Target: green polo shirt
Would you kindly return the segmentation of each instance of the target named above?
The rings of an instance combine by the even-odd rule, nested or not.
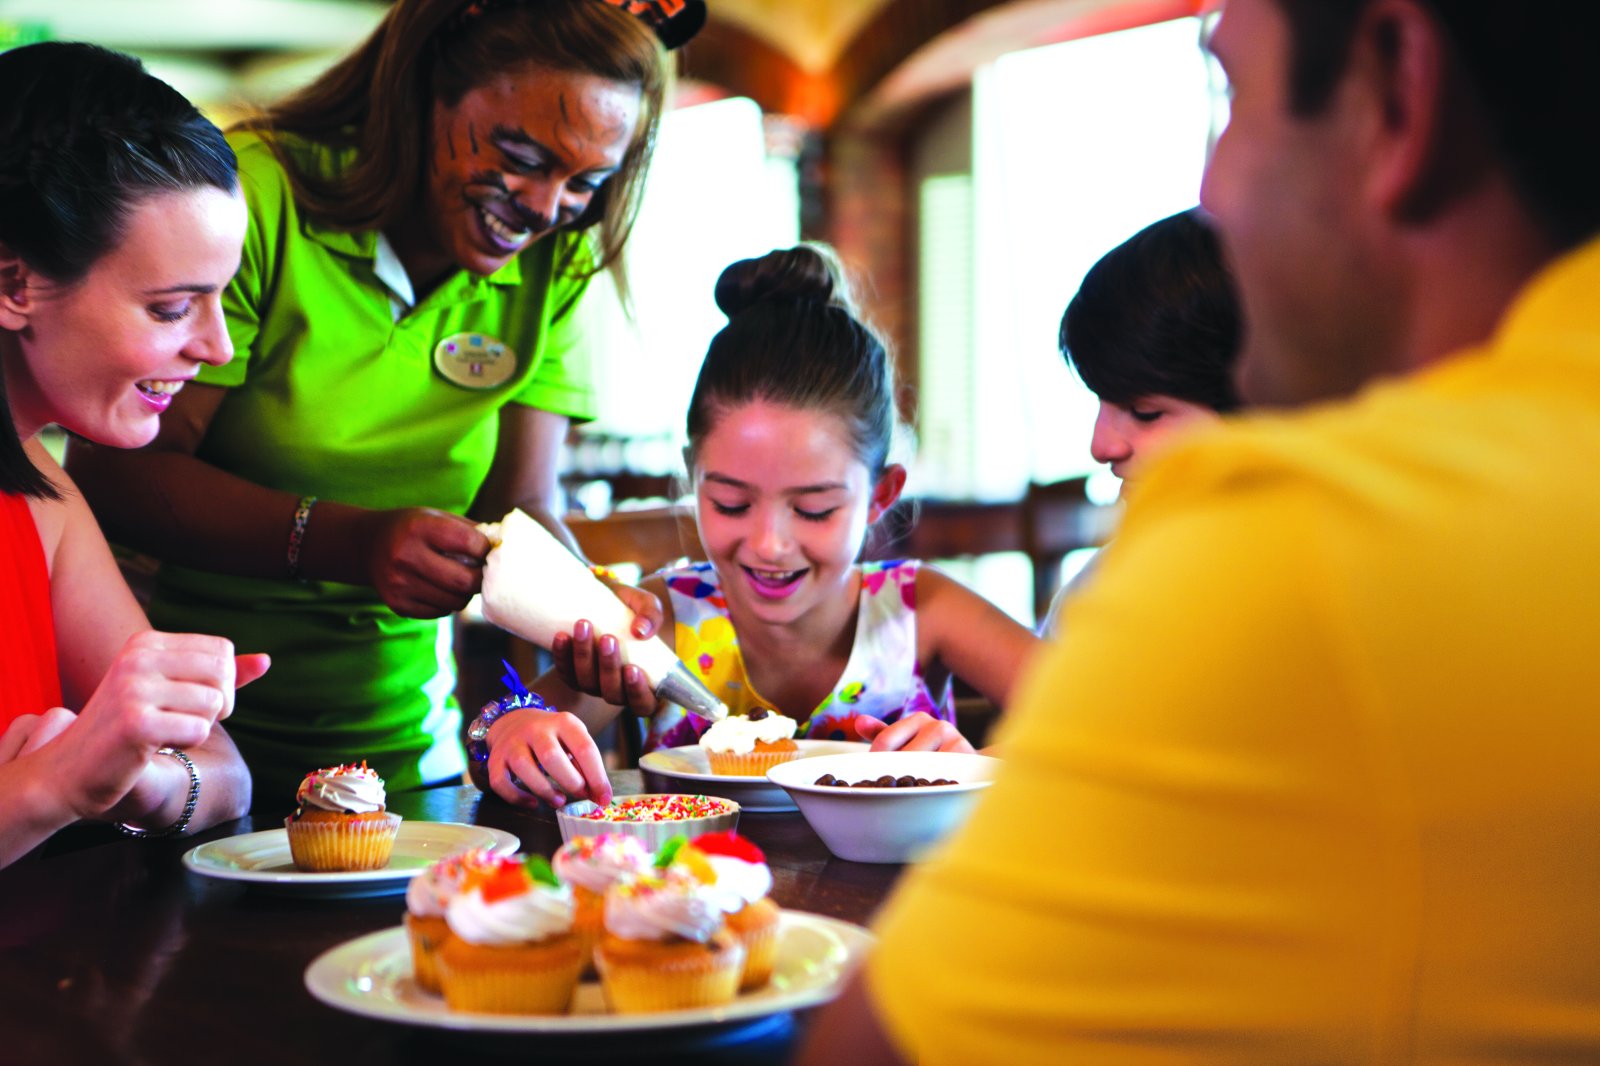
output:
[[[500,408],[514,402],[585,420],[594,414],[590,361],[572,314],[586,282],[559,274],[555,263],[576,236],[539,241],[488,278],[457,272],[396,320],[389,288],[379,279],[379,233],[339,231],[301,216],[281,164],[256,134],[232,135],[251,216],[240,269],[223,300],[236,358],[225,366],[204,368],[200,380],[229,390],[196,454],[208,463],[266,487],[379,509],[424,505],[464,514],[494,461]],[[395,789],[443,779],[462,771],[448,620],[399,619],[368,589],[334,584],[236,578],[169,565],[163,568],[150,617],[161,628],[222,633],[246,650],[272,652],[275,666],[267,676],[241,692],[230,730],[254,771],[259,805],[291,801],[293,787],[308,769],[366,758]],[[326,175],[349,158],[300,142],[291,142],[298,161]],[[440,349],[457,355],[449,378],[434,362]]]

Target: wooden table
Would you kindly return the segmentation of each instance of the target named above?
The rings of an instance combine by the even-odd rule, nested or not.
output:
[[[312,998],[302,983],[306,966],[321,952],[351,938],[399,924],[404,909],[403,896],[341,901],[290,897],[189,873],[180,862],[184,852],[200,842],[275,826],[271,817],[228,823],[193,838],[169,841],[125,841],[101,826],[68,830],[0,874],[0,1062],[24,1064],[245,1063],[353,1066],[364,1064],[504,1061],[654,1063],[689,1060],[704,1064],[782,1061],[794,1043],[797,1023],[787,1015],[740,1026],[633,1036],[488,1036],[384,1023],[335,1010]],[[851,863],[833,858],[798,813],[742,813],[738,829],[766,850],[774,875],[773,896],[782,906],[867,924],[902,868]],[[391,808],[411,820],[471,822],[513,832],[527,850],[550,854],[561,842],[552,813],[511,808],[468,787],[391,795]],[[642,791],[638,771],[617,771],[612,780],[620,795]]]

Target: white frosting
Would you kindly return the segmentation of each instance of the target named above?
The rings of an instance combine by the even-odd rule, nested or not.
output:
[[[664,940],[674,936],[703,943],[709,940],[722,925],[722,910],[713,891],[692,877],[669,870],[665,879],[650,878],[618,886],[607,893],[604,902],[604,921],[607,930],[620,938],[634,940]]]
[[[411,879],[407,886],[406,902],[409,913],[418,917],[444,917],[448,901],[459,893],[468,868],[488,862],[486,853],[479,849],[474,850],[439,861]]]
[[[771,868],[764,862],[754,863],[730,856],[706,855],[706,860],[715,872],[716,880],[710,887],[720,908],[731,914],[767,896],[772,888]]]
[[[597,837],[578,837],[558,849],[552,860],[554,871],[563,882],[578,885],[597,894],[603,894],[616,883],[638,877],[651,869],[652,856],[637,838],[620,834],[603,834]]]
[[[386,793],[383,781],[375,771],[364,767],[338,767],[314,772],[306,776],[297,790],[296,799],[298,805],[336,812],[367,813],[385,810]]]
[[[713,724],[699,739],[700,746],[712,751],[747,754],[754,750],[757,741],[773,743],[793,737],[797,727],[796,720],[770,712],[766,717],[753,721],[747,717],[731,716]]]
[[[477,945],[504,946],[539,941],[570,932],[575,912],[571,888],[564,884],[558,888],[536,883],[529,890],[491,902],[484,901],[480,888],[456,896],[447,903],[446,920],[452,932],[463,940]]]

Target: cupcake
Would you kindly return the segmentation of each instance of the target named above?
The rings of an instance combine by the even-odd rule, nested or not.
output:
[[[412,952],[414,979],[423,990],[438,994],[442,993],[436,962],[437,950],[449,934],[445,914],[449,901],[464,890],[472,872],[490,869],[496,861],[487,851],[474,849],[439,861],[411,879],[406,892],[407,911],[404,922]]]
[[[614,885],[648,874],[652,868],[652,855],[636,838],[617,834],[576,837],[556,851],[553,860],[554,871],[561,880],[572,887],[576,908],[574,930],[584,945],[585,965],[592,971],[592,953],[603,929],[603,906],[605,893]]]
[[[777,958],[780,909],[769,896],[773,877],[761,850],[748,840],[731,831],[700,835],[693,839],[687,849],[702,855],[715,875],[712,885],[719,905],[725,912],[727,929],[739,940],[747,953],[739,988],[744,991],[764,986],[771,977]]]
[[[383,780],[363,762],[359,765],[345,765],[317,770],[307,775],[297,789],[295,814],[284,820],[292,857],[297,869],[316,872],[376,870],[387,866],[402,818],[385,810],[386,795]]]
[[[798,753],[798,747],[793,738],[798,724],[794,720],[772,711],[755,709],[747,716],[731,716],[711,725],[699,740],[700,747],[705,751],[712,773],[719,775],[761,777],[773,766],[794,758]]]
[[[594,956],[606,999],[615,1013],[637,1013],[717,1006],[731,1002],[736,995],[746,953],[735,937],[724,928],[723,913],[703,876],[710,876],[709,868],[694,869],[690,864],[675,864],[653,875],[616,885],[607,892],[604,905],[605,927]]]
[[[548,861],[538,855],[497,859],[486,869],[470,872],[467,887],[445,905],[449,934],[437,950],[438,974],[446,1003],[452,1010],[476,1013],[559,1014],[568,1011],[584,964],[583,944],[572,930],[575,910],[572,891],[556,877]]]

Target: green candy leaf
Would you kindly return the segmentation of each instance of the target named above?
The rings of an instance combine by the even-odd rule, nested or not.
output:
[[[680,834],[670,838],[661,845],[654,862],[654,866],[658,869],[665,869],[670,865],[678,853],[688,842],[687,836]]]
[[[524,866],[532,881],[536,884],[541,884],[554,888],[561,888],[561,883],[548,859],[541,855],[534,854],[527,856],[524,860]]]

